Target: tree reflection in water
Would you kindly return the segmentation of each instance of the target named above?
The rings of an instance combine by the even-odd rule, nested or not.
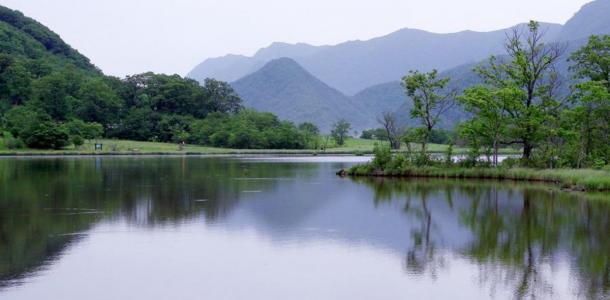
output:
[[[0,159],[0,286],[18,284],[32,273],[39,271],[55,260],[66,248],[86,235],[88,230],[102,219],[119,220],[142,226],[152,226],[184,222],[192,218],[200,218],[206,222],[211,222],[226,215],[241,198],[241,192],[255,185],[255,189],[271,189],[277,181],[265,180],[253,182],[239,179],[245,177],[256,178],[263,177],[282,178],[294,176],[294,168],[284,164],[260,164],[254,168],[237,160],[151,157],[145,158],[47,158],[18,160],[14,159]],[[316,168],[313,166],[302,166],[301,171],[305,168]]]
[[[404,210],[408,217],[417,219],[421,224],[411,235],[412,245],[406,255],[406,268],[408,272],[421,275],[426,273],[435,278],[447,264],[447,253],[459,253],[478,265],[480,281],[490,285],[492,291],[500,284],[510,285],[516,299],[535,298],[541,295],[551,295],[555,290],[551,278],[554,267],[566,260],[571,264],[571,276],[577,285],[579,296],[594,299],[607,297],[610,289],[610,243],[608,237],[610,231],[608,195],[588,195],[563,192],[547,186],[511,183],[425,180],[372,179],[366,178],[353,180],[369,186],[375,191],[375,203],[387,201],[404,201]],[[433,238],[434,230],[447,224],[439,224],[439,219],[447,216],[434,216],[442,201],[446,210],[459,215],[459,227],[468,229],[472,237],[462,245],[437,245],[444,238],[441,231]],[[454,205],[454,198],[460,198],[460,205]],[[429,208],[434,203],[434,209]]]
[[[268,227],[260,227],[266,235],[285,234],[298,239],[299,220],[309,220],[311,227],[331,229],[343,224],[342,230],[328,235],[345,243],[375,243],[382,240],[404,254],[403,266],[409,274],[439,278],[455,259],[462,259],[477,267],[481,285],[493,290],[501,286],[508,286],[517,298],[531,298],[552,293],[557,288],[551,278],[553,270],[568,264],[574,291],[582,297],[596,299],[608,297],[610,285],[610,243],[608,239],[610,203],[607,195],[593,196],[565,193],[546,186],[510,183],[433,180],[354,179],[342,180],[334,177],[329,170],[338,168],[328,165],[320,170],[320,164],[246,163],[239,160],[191,158],[113,158],[0,160],[0,286],[15,284],[56,260],[71,245],[88,235],[89,230],[102,220],[146,227],[178,225],[189,221],[212,223],[226,219],[238,206],[245,207],[247,203],[244,191],[261,191],[256,212],[264,219],[275,217]],[[358,206],[359,211],[349,211],[350,203],[338,210],[332,206],[336,194],[343,194],[369,204],[369,194],[374,195],[374,206],[397,205],[400,212],[388,223],[379,222],[379,216],[367,205]],[[369,235],[359,235],[360,224],[408,224],[409,228],[397,228],[388,235],[379,234],[380,229]],[[319,209],[335,209],[326,213],[336,219],[307,219]],[[312,189],[298,184],[311,180],[321,184]],[[362,218],[362,222],[349,222],[355,212]],[[295,191],[306,194],[290,198]],[[285,207],[287,197],[295,203]],[[328,197],[310,201],[309,197]]]

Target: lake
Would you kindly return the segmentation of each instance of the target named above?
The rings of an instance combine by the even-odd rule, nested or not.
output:
[[[567,193],[550,186],[508,182],[441,180],[355,179],[336,177],[336,171],[367,159],[360,157],[96,157],[52,158],[0,158],[0,299],[149,299],[515,299],[606,299],[610,298],[610,196]]]

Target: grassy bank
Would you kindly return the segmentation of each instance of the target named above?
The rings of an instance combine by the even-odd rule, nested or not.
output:
[[[344,155],[355,154],[372,154],[376,141],[360,139],[348,139],[344,146],[337,146],[331,143],[325,151],[319,150],[289,150],[257,149],[233,149],[209,147],[192,145],[187,145],[181,148],[177,144],[167,143],[147,142],[120,140],[98,140],[97,142],[103,144],[103,151],[94,151],[95,141],[86,141],[84,145],[78,147],[70,146],[60,150],[15,149],[8,149],[5,144],[3,139],[0,137],[0,155],[6,156],[45,155],[91,155],[96,154],[107,155],[118,154],[116,155],[161,154],[175,155],[186,154],[191,154],[195,155],[202,154],[219,155],[224,154],[228,155],[233,154],[301,154],[305,155],[310,154],[318,154],[325,155],[340,154]],[[441,153],[447,150],[447,145],[432,144],[429,146],[432,153]],[[454,149],[455,154],[466,153],[467,149]]]
[[[435,178],[478,179],[509,180],[521,181],[544,182],[558,184],[563,188],[581,191],[610,191],[610,171],[606,170],[574,169],[544,169],[544,170],[521,168],[474,168],[452,167],[445,168],[441,167],[409,167],[396,171],[388,172],[377,170],[370,164],[366,164],[353,167],[347,171],[339,172],[343,175],[356,176],[391,177]]]

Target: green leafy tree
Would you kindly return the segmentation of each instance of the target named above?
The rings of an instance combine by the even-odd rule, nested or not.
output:
[[[234,90],[228,83],[207,78],[204,82],[205,93],[209,104],[209,111],[218,112],[231,114],[235,114],[243,109],[242,104],[242,100]]]
[[[488,64],[476,70],[490,88],[497,91],[506,90],[513,95],[500,104],[502,109],[508,117],[508,133],[510,137],[509,144],[519,144],[523,146],[523,158],[526,164],[530,164],[534,149],[547,138],[548,129],[552,117],[556,116],[563,103],[558,100],[557,93],[559,82],[555,66],[562,56],[565,50],[565,46],[558,44],[544,44],[544,32],[540,30],[539,22],[531,21],[528,26],[528,31],[524,33],[516,29],[508,36],[505,46],[508,58],[504,60],[499,60],[493,57],[489,60]]]
[[[84,83],[80,88],[76,96],[78,100],[77,106],[74,108],[77,117],[87,122],[94,122],[102,124],[113,125],[118,121],[117,118],[122,107],[122,101],[112,89],[107,85],[103,79],[91,79]]]
[[[64,125],[68,132],[71,137],[78,136],[84,139],[88,139],[89,140],[98,138],[103,135],[103,127],[101,124],[93,122],[87,123],[82,120],[78,119],[74,119],[69,122],[65,123]]]
[[[594,35],[589,38],[588,44],[583,47],[571,55],[569,60],[574,63],[570,68],[576,78],[586,80],[598,82],[604,84],[610,92],[610,35]]]
[[[505,141],[507,130],[506,126],[508,117],[503,109],[507,102],[512,101],[513,97],[518,96],[519,91],[510,88],[496,89],[495,90],[484,86],[477,86],[465,90],[463,95],[457,98],[466,110],[474,115],[474,118],[461,125],[462,136],[467,138],[473,147],[479,147],[484,144],[493,153],[492,164],[498,166],[498,154],[500,145]]]
[[[567,141],[568,155],[571,154],[572,161],[576,161],[576,167],[580,167],[593,164],[597,159],[606,163],[610,163],[610,139],[609,135],[610,127],[610,35],[591,36],[587,44],[570,56],[570,60],[574,64],[569,68],[573,71],[575,79],[579,81],[573,88],[574,92],[572,98],[576,104],[571,110],[564,113],[563,130],[564,137]]]
[[[70,137],[66,129],[56,122],[49,120],[33,122],[20,132],[20,137],[28,147],[38,149],[60,149],[66,146],[70,143]]]
[[[70,84],[67,77],[64,73],[57,72],[42,78],[34,83],[34,105],[41,108],[54,119],[62,121],[68,119],[72,112],[71,109],[74,99],[70,94]]]
[[[0,54],[0,100],[4,101],[5,108],[12,105],[22,105],[30,97],[31,91],[31,75],[22,61],[7,55]]]
[[[298,127],[299,131],[302,133],[306,143],[307,147],[311,149],[318,149],[321,143],[320,136],[320,131],[318,127],[314,124],[309,122],[304,122],[306,123],[301,123]]]
[[[447,90],[447,86],[450,80],[449,78],[439,78],[437,69],[427,73],[421,73],[417,71],[410,71],[409,74],[402,79],[402,84],[406,91],[407,96],[413,101],[413,107],[411,110],[411,118],[419,119],[422,125],[419,129],[423,155],[427,155],[427,144],[430,136],[435,127],[437,126],[441,116],[453,106],[456,94],[455,90]]]
[[[341,119],[333,125],[333,128],[331,132],[331,135],[335,141],[338,146],[343,146],[345,143],[345,141],[348,136],[349,131],[351,128],[351,124],[345,120]]]

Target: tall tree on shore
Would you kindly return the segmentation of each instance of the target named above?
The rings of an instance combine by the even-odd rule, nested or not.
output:
[[[422,145],[422,152],[425,156],[427,152],[427,144],[433,129],[437,126],[441,116],[450,109],[454,104],[457,92],[454,90],[447,90],[447,86],[451,78],[439,78],[437,69],[427,73],[421,73],[418,71],[410,71],[409,74],[402,79],[402,84],[405,89],[407,94],[413,102],[413,107],[410,112],[411,118],[415,118],[420,120],[423,126],[418,129]]]
[[[498,59],[492,56],[487,65],[476,69],[477,73],[483,78],[486,85],[495,90],[508,89],[514,91],[513,96],[502,100],[500,106],[508,117],[508,130],[511,140],[506,141],[510,144],[519,144],[523,146],[523,158],[526,164],[530,162],[533,151],[545,138],[545,125],[549,123],[549,118],[557,115],[562,103],[557,98],[557,90],[560,83],[555,66],[565,52],[565,45],[544,43],[545,32],[541,31],[539,23],[535,21],[530,21],[527,32],[517,29],[507,36],[505,47],[507,54],[507,59]]]
[[[400,149],[401,143],[400,134],[401,136],[401,129],[398,127],[395,114],[390,112],[384,112],[378,120],[378,121],[383,127],[387,136],[391,149]]]
[[[572,98],[576,101],[574,108],[564,113],[568,132],[573,133],[567,138],[572,137],[572,149],[577,148],[575,157],[576,167],[580,167],[595,160],[602,160],[606,163],[610,162],[610,151],[607,147],[610,143],[610,35],[591,36],[587,44],[570,56],[570,60],[574,64],[569,68],[574,74],[574,78],[579,82],[573,86],[574,93]]]

